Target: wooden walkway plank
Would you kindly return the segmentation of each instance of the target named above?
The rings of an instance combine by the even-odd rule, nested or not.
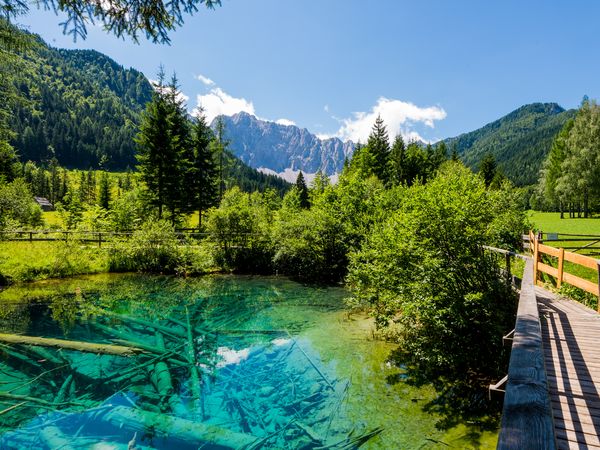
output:
[[[558,449],[569,449],[600,448],[600,315],[579,303],[561,298],[536,286],[535,291],[541,318],[542,334],[545,366],[553,413],[554,426]]]

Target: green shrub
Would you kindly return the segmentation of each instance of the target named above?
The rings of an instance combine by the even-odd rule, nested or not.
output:
[[[348,281],[354,295],[354,303],[371,306],[378,327],[399,342],[398,360],[414,371],[413,375],[438,383],[438,387],[455,387],[461,383],[472,383],[480,388],[485,381],[499,376],[505,370],[506,356],[500,337],[513,328],[516,309],[516,296],[501,279],[495,260],[484,253],[481,245],[494,243],[497,236],[513,243],[524,225],[512,217],[520,217],[508,203],[500,202],[495,195],[486,189],[481,179],[459,164],[446,164],[435,179],[425,185],[415,186],[403,191],[397,211],[391,213],[388,219],[375,227],[359,251],[352,253]]]
[[[109,267],[111,271],[133,271],[163,273],[175,273],[182,262],[182,256],[178,246],[178,240],[172,225],[165,221],[150,221],[145,223],[128,239],[115,241],[109,252]]]
[[[273,271],[271,262],[273,251],[269,234],[269,228],[274,214],[269,207],[269,203],[258,191],[251,194],[242,192],[239,188],[235,187],[225,193],[219,207],[209,210],[206,220],[206,228],[209,233],[209,239],[214,245],[214,261],[226,270],[263,273]]]

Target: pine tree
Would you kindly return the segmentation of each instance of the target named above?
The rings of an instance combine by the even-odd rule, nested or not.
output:
[[[406,182],[405,167],[406,147],[402,137],[399,133],[395,138],[393,143],[388,162],[388,181],[393,185],[401,184]]]
[[[485,183],[486,187],[490,186],[496,175],[497,170],[497,166],[496,161],[494,157],[491,153],[487,153],[482,160],[480,164],[479,171],[480,176],[482,177]]]
[[[225,155],[229,142],[224,138],[225,126],[222,116],[218,116],[216,124],[216,135],[213,144],[214,149],[213,152],[217,158],[218,164],[219,192],[219,202],[223,197],[225,186],[225,166],[226,164]]]
[[[165,182],[165,206],[169,212],[170,220],[174,225],[178,220],[180,215],[189,209],[189,190],[185,183],[185,175],[192,163],[193,157],[190,153],[191,143],[191,132],[190,123],[187,116],[187,109],[185,103],[180,94],[177,78],[173,75],[165,93],[169,110],[169,115],[168,119],[170,135],[170,154],[164,160],[167,176]]]
[[[373,157],[374,162],[373,172],[379,179],[385,182],[387,173],[387,163],[390,151],[388,134],[382,118],[378,116],[373,127],[366,146],[369,152]]]
[[[309,194],[308,190],[302,171],[300,171],[297,177],[296,184],[295,184],[297,191],[298,189],[300,203],[300,207],[305,209],[310,207],[309,198]]]
[[[191,210],[197,210],[199,217],[198,225],[200,230],[202,226],[202,214],[210,207],[215,205],[217,200],[217,171],[211,143],[213,139],[213,135],[212,131],[206,122],[205,117],[201,112],[195,120],[192,127],[192,144],[190,148],[191,159],[191,163],[186,176],[187,182],[185,183],[190,193],[191,205]]]
[[[100,178],[99,187],[99,194],[98,205],[103,208],[107,210],[109,209],[111,197],[110,190],[110,181],[107,173],[103,171]]]
[[[167,164],[173,155],[172,136],[169,122],[170,118],[168,102],[164,92],[165,88],[164,81],[164,71],[161,66],[158,76],[158,82],[151,101],[147,105],[146,110],[143,114],[136,140],[138,147],[137,159],[139,163],[138,168],[142,181],[146,188],[147,199],[149,204],[157,208],[159,218],[163,217],[163,208],[166,202],[168,178]]]

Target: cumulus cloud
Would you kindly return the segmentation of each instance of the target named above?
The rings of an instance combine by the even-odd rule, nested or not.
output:
[[[240,98],[234,97],[225,92],[220,87],[214,87],[206,94],[197,96],[198,107],[193,112],[193,114],[199,114],[199,107],[203,112],[209,124],[214,118],[220,115],[225,115],[229,116],[243,111],[256,116],[253,103],[241,97]]]
[[[325,112],[329,113],[330,109],[328,104],[325,104],[323,109],[324,109]]]
[[[335,136],[345,141],[348,140],[365,142],[377,117],[381,116],[387,128],[391,138],[399,134],[409,140],[424,140],[416,131],[410,129],[416,124],[422,124],[433,129],[435,121],[443,120],[447,115],[443,108],[437,106],[421,107],[409,102],[380,97],[369,112],[354,112],[351,118],[340,119],[341,125],[337,132],[330,136]]]
[[[201,74],[200,74],[198,75],[197,76],[198,80],[199,80],[204,84],[207,86],[213,86],[215,85],[214,81],[207,77]]]
[[[285,118],[282,118],[275,121],[278,124],[288,126],[294,126],[297,124],[293,121]]]

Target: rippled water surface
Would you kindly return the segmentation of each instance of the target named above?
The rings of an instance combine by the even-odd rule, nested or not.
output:
[[[435,394],[430,389],[413,387],[403,381],[401,372],[385,361],[394,346],[372,339],[372,324],[367,318],[347,315],[342,299],[348,294],[343,289],[305,286],[283,278],[226,276],[180,279],[134,275],[100,275],[67,280],[42,282],[0,291],[0,333],[67,340],[69,349],[33,345],[41,341],[11,342],[0,340],[0,449],[44,448],[141,449],[197,449],[246,448],[335,449],[366,448],[380,449],[443,448],[495,448],[496,435],[464,424],[443,432],[435,428],[439,418],[422,410]],[[102,347],[81,347],[80,343],[109,344]]]

